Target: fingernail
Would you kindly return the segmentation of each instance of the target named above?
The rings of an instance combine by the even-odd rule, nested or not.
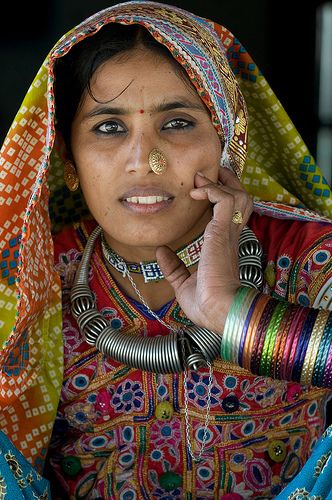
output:
[[[203,173],[199,171],[196,172],[196,173],[201,176],[204,177],[205,177]]]

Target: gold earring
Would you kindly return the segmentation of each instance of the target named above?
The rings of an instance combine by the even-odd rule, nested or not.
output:
[[[67,186],[70,191],[75,191],[78,189],[79,185],[79,178],[78,178],[75,166],[72,161],[68,160],[67,160],[64,165],[64,179]]]
[[[159,149],[155,148],[154,147],[149,154],[149,165],[152,171],[158,175],[159,175],[165,172],[167,168],[167,161],[165,156]]]

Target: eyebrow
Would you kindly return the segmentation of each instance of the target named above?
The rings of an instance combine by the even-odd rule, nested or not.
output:
[[[180,99],[174,101],[166,102],[162,102],[158,104],[153,106],[147,110],[148,112],[157,113],[163,112],[175,109],[189,109],[199,111],[205,111],[204,105],[199,103],[192,102],[186,99]],[[127,115],[133,112],[130,108],[120,107],[114,107],[110,106],[105,103],[105,105],[99,105],[86,114],[84,115],[83,119],[89,118],[101,115]]]

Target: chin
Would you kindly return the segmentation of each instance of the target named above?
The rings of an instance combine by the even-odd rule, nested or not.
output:
[[[137,228],[131,228],[122,226],[123,229],[120,234],[118,231],[114,232],[114,230],[109,232],[110,237],[123,245],[130,247],[142,248],[147,247],[156,247],[165,245],[170,246],[175,241],[180,239],[183,237],[183,233],[178,234],[172,231],[158,230],[147,227],[146,230],[142,229],[137,233]]]

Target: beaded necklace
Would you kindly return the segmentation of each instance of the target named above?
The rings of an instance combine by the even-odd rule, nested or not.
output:
[[[101,244],[104,258],[113,268],[122,273],[123,277],[127,276],[127,271],[131,273],[142,274],[144,278],[144,282],[146,283],[154,281],[158,281],[164,278],[163,274],[157,262],[157,261],[134,263],[125,262],[109,245],[106,240],[103,233],[101,235]],[[194,240],[177,251],[177,256],[183,261],[187,268],[192,266],[199,261],[201,249],[203,244],[204,238],[203,234],[202,234]]]

